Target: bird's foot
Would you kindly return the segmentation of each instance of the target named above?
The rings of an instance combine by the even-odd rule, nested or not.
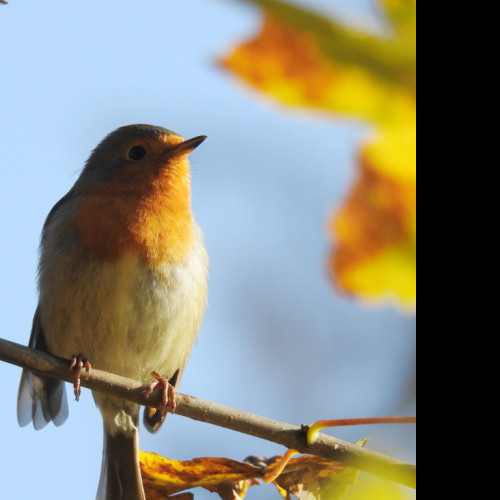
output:
[[[81,391],[80,380],[82,371],[85,370],[87,379],[90,375],[91,363],[81,354],[71,356],[70,371],[74,370],[73,385],[76,402],[77,400],[78,402]]]
[[[156,372],[152,372],[151,375],[154,379],[153,382],[148,385],[146,393],[148,397],[152,393],[154,389],[159,388],[161,391],[161,397],[160,406],[157,408],[152,408],[150,407],[146,408],[147,416],[154,431],[159,428],[166,417],[168,412],[175,413],[176,406],[175,397],[175,389],[166,378],[162,377]]]

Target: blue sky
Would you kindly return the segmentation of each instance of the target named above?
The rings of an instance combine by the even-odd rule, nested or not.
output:
[[[202,331],[185,374],[180,391],[298,425],[325,418],[410,414],[415,411],[405,398],[414,363],[415,319],[388,308],[371,308],[335,294],[324,275],[326,251],[325,217],[341,204],[354,177],[357,146],[367,129],[365,125],[287,110],[255,94],[217,66],[217,58],[259,29],[259,11],[238,0],[185,0],[181,2],[113,0],[85,2],[16,0],[0,8],[0,36],[2,76],[0,80],[1,204],[3,238],[0,253],[2,338],[26,344],[37,299],[35,282],[39,233],[50,207],[71,187],[92,148],[111,130],[130,123],[149,123],[168,127],[187,138],[203,134],[209,138],[192,156],[194,211],[205,233],[210,257],[210,301]],[[0,415],[2,450],[0,457],[0,497],[86,500],[95,496],[101,459],[101,420],[90,393],[85,390],[79,403],[70,400],[70,418],[60,429],[49,426],[40,432],[16,426],[15,405],[20,369],[0,362],[0,388],[4,408]],[[141,432],[141,448],[184,460],[197,456],[221,456],[239,459],[251,454],[272,456],[284,452],[280,446],[172,415],[157,435]],[[372,434],[371,448],[414,461],[414,430],[408,426],[342,429],[334,434],[349,441]],[[367,27],[377,24],[370,0],[311,0],[303,2]],[[248,500],[279,498],[272,489],[260,489],[247,495]],[[197,492],[196,499],[215,498],[209,493]]]

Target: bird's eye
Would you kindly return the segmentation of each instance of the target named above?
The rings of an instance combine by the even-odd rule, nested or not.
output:
[[[130,149],[130,150],[128,154],[129,158],[133,160],[140,160],[144,158],[146,156],[147,152],[145,148],[141,146],[135,146]]]

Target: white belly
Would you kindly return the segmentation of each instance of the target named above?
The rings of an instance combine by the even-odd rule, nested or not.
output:
[[[200,327],[207,296],[206,277],[207,258],[201,239],[183,264],[165,264],[155,269],[149,269],[133,254],[124,255],[117,263],[103,262],[91,265],[86,259],[52,262],[45,266],[47,272],[40,275],[40,307],[41,319],[49,351],[59,356],[68,358],[75,354],[81,354],[89,360],[93,367],[143,381],[151,380],[150,373],[155,371],[169,379],[178,369],[182,371]]]

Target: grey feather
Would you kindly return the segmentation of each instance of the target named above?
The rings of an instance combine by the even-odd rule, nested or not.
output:
[[[26,369],[24,369],[22,373],[18,395],[17,406],[17,417],[19,425],[23,427],[32,422],[35,429],[38,430],[44,427],[51,421],[57,426],[62,425],[68,417],[68,407],[64,384],[62,381],[43,376],[37,375]],[[34,316],[29,346],[48,353],[44,335],[41,325],[38,308]]]

